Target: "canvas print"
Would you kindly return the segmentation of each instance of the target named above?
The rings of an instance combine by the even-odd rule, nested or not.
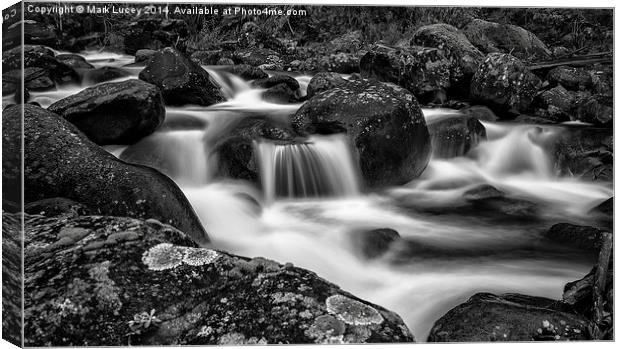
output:
[[[239,345],[527,341],[613,341],[613,37],[613,8],[447,7],[269,4],[24,1],[3,10],[2,66],[3,262],[2,337],[17,346]]]

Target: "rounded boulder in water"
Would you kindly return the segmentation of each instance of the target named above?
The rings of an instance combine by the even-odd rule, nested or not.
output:
[[[49,110],[62,116],[86,134],[91,140],[100,145],[113,144],[132,144],[155,131],[163,123],[165,116],[164,102],[157,86],[135,79],[125,81],[114,83],[104,83],[85,89],[74,95],[65,98],[51,105]]]
[[[190,204],[178,186],[170,179],[152,168],[129,164],[119,160],[89,140],[76,127],[59,116],[45,109],[32,105],[8,107],[3,113],[2,127],[4,138],[19,139],[23,125],[24,159],[24,202],[29,203],[43,199],[61,197],[80,203],[98,215],[121,216],[147,219],[152,218],[180,229],[200,244],[205,244],[210,240]],[[18,144],[8,143],[3,152],[3,168],[11,169],[21,162]],[[3,171],[3,182],[7,187],[20,186],[20,177],[9,171]]]
[[[380,187],[404,184],[419,176],[427,166],[431,152],[430,137],[423,114],[415,97],[408,91],[395,85],[372,81],[352,81],[316,95],[303,105],[292,118],[293,129],[302,134],[324,134],[347,133],[363,178],[369,187]]]

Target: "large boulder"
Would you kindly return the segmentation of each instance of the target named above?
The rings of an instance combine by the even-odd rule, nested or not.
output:
[[[295,133],[285,125],[276,123],[267,119],[261,117],[243,118],[233,126],[230,131],[217,142],[214,147],[215,151],[219,154],[218,161],[218,175],[227,178],[242,179],[257,183],[259,179],[259,170],[258,157],[255,151],[255,142],[263,140],[288,143],[293,142],[296,137]]]
[[[564,307],[560,302],[545,298],[514,294],[495,295],[488,293],[477,293],[465,302],[455,307],[435,322],[428,338],[428,342],[480,342],[503,341],[514,342],[521,341],[554,340],[562,341],[571,340],[588,340],[588,327],[589,321],[584,317],[573,313],[568,307]]]
[[[228,68],[228,71],[233,74],[237,75],[246,80],[265,79],[269,77],[267,73],[260,69],[250,65],[244,64],[239,64]]]
[[[145,218],[153,218],[172,225],[188,233],[198,243],[208,243],[208,237],[193,209],[181,191],[174,182],[157,171],[147,167],[128,164],[119,160],[92,142],[73,125],[54,113],[33,105],[26,105],[9,107],[3,111],[3,139],[17,139],[23,131],[24,155],[24,201],[28,203],[46,198],[61,197],[73,200],[86,206],[95,214],[99,214]],[[20,144],[7,142],[8,149],[3,149],[3,168],[11,168],[20,163],[21,153]],[[3,172],[3,182],[5,186],[20,186],[20,178]]]
[[[523,59],[531,59],[534,55],[540,59],[549,58],[552,53],[543,42],[534,34],[521,27],[510,24],[501,24],[478,19],[474,19],[463,28],[463,32],[470,42],[485,53],[492,53],[496,52],[511,53],[516,56]]]
[[[19,70],[23,68],[39,68],[44,69],[55,82],[60,84],[65,83],[75,83],[80,81],[79,75],[74,69],[56,59],[53,51],[43,46],[37,45],[23,45],[3,52],[2,57],[3,71]]]
[[[307,97],[310,98],[316,94],[342,85],[347,82],[340,74],[331,72],[322,72],[313,76],[308,84],[307,89]]]
[[[93,69],[94,66],[87,62],[83,56],[76,54],[61,54],[54,57],[59,61],[74,69]]]
[[[252,83],[252,86],[266,89],[262,96],[264,100],[274,103],[292,103],[297,102],[300,96],[300,92],[299,90],[300,86],[297,80],[292,77],[287,75],[278,74],[267,78],[256,80]]]
[[[577,91],[586,89],[592,87],[593,81],[592,76],[585,70],[586,69],[566,66],[562,66],[551,69],[547,75],[547,79],[552,86],[561,85],[567,89]]]
[[[479,65],[484,59],[484,54],[471,44],[465,35],[464,35],[456,28],[448,24],[441,23],[423,26],[416,31],[412,40],[412,44],[436,48],[442,52],[444,56],[450,60],[450,69],[451,83],[456,86],[467,86]]]
[[[612,128],[614,111],[613,106],[613,97],[607,96],[600,94],[595,94],[593,95],[586,91],[576,92],[574,104],[574,116],[577,120],[593,124],[598,126],[602,126]]]
[[[508,54],[496,53],[490,53],[485,59],[476,72],[472,80],[471,87],[471,97],[475,100],[487,105],[499,113],[501,118],[503,114],[509,112],[513,114],[523,112],[528,110],[538,90],[541,83],[540,79],[530,72],[528,68],[518,59]]]
[[[206,345],[411,342],[415,339],[397,314],[362,300],[307,270],[261,258],[251,259],[197,246],[187,235],[168,225],[152,220],[146,221],[123,217],[85,216],[63,220],[26,215],[25,268],[25,345],[39,346]]]
[[[406,90],[395,85],[369,81],[352,81],[344,85],[318,94],[305,103],[292,118],[292,124],[295,131],[301,134],[324,134],[347,133],[354,151],[354,157],[358,162],[361,173],[367,185],[374,187],[403,184],[419,176],[426,167],[430,156],[430,142],[428,130],[421,110],[415,97]]]
[[[427,124],[431,139],[433,157],[440,158],[451,158],[465,155],[473,148],[477,146],[481,141],[486,139],[486,131],[483,125],[473,116],[461,115],[458,114],[452,117],[443,118],[436,121],[427,121]]]
[[[162,91],[166,104],[175,105],[191,104],[208,105],[225,101],[219,86],[204,69],[194,62],[188,59],[175,49],[169,47],[155,53],[146,65],[146,66],[139,74],[140,79],[158,86]]]
[[[557,140],[553,145],[551,152],[553,154],[554,166],[560,175],[581,178],[585,180],[613,181],[613,134],[610,129],[589,127],[587,128],[568,128],[562,131]]]
[[[104,83],[86,89],[56,102],[50,106],[49,110],[62,116],[82,131],[94,142],[101,145],[110,144],[131,144],[152,133],[163,123],[165,116],[165,110],[162,96],[157,86],[135,79],[114,83]]]
[[[557,85],[557,86],[539,93],[535,98],[532,104],[537,107],[537,115],[555,122],[567,121],[571,120],[572,112],[575,106],[575,94],[572,92],[567,90],[561,85]]]
[[[362,77],[396,84],[409,90],[418,98],[429,100],[433,99],[437,93],[442,93],[451,86],[450,81],[450,63],[438,49],[428,48],[418,46],[398,49],[377,45],[363,56],[360,61],[360,70]]]
[[[13,93],[17,91],[22,79],[24,83],[25,88],[31,91],[44,91],[56,88],[55,84],[47,70],[40,68],[26,68],[23,70],[13,70],[2,75],[4,88],[3,89],[3,95]]]

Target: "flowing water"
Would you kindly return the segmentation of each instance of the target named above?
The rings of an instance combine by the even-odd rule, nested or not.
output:
[[[484,122],[488,138],[462,158],[432,159],[422,176],[405,185],[375,192],[364,189],[346,138],[342,136],[312,137],[302,144],[281,144],[265,141],[256,142],[261,181],[259,187],[243,181],[217,178],[217,155],[213,150],[218,140],[241,118],[259,114],[284,122],[301,104],[280,105],[261,100],[262,90],[251,88],[249,82],[215,67],[205,67],[221,86],[228,101],[208,107],[192,106],[167,108],[166,122],[156,133],[131,146],[110,146],[105,148],[122,159],[152,166],[167,174],[182,188],[205,226],[216,248],[251,257],[262,256],[308,269],[362,298],[397,312],[413,331],[418,340],[424,341],[433,323],[448,310],[479,291],[500,293],[513,292],[559,299],[565,283],[579,278],[589,271],[594,261],[594,255],[547,243],[540,235],[555,222],[585,220],[590,209],[613,195],[611,184],[585,182],[572,178],[560,178],[555,173],[552,160],[545,149],[564,128]],[[540,204],[544,208],[539,221],[495,220],[451,209],[440,215],[428,209],[450,209],[462,201],[462,193],[480,184],[489,184],[509,194]],[[404,243],[396,243],[381,258],[370,260],[361,257],[354,242],[356,231],[388,227],[398,231]],[[86,86],[70,86],[51,92],[33,93],[33,99],[44,106],[80,90]],[[132,61],[128,57],[102,53],[86,53],[87,60],[98,65],[124,66]],[[456,110],[424,110],[428,123],[460,115]],[[310,76],[296,76],[304,95]],[[141,68],[128,68],[135,78]]]

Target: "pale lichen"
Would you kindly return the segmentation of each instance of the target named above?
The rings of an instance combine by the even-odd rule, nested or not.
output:
[[[342,295],[334,295],[326,298],[326,304],[328,312],[334,315],[339,319],[348,324],[358,326],[380,324],[383,322],[383,318],[377,310],[365,304]]]
[[[161,243],[151,248],[143,254],[142,259],[143,263],[147,265],[150,270],[160,271],[178,267],[183,261],[183,249],[168,243]]]
[[[199,266],[211,263],[216,259],[217,259],[219,255],[216,251],[202,248],[185,248],[183,258],[183,262],[189,265],[194,266]]]

